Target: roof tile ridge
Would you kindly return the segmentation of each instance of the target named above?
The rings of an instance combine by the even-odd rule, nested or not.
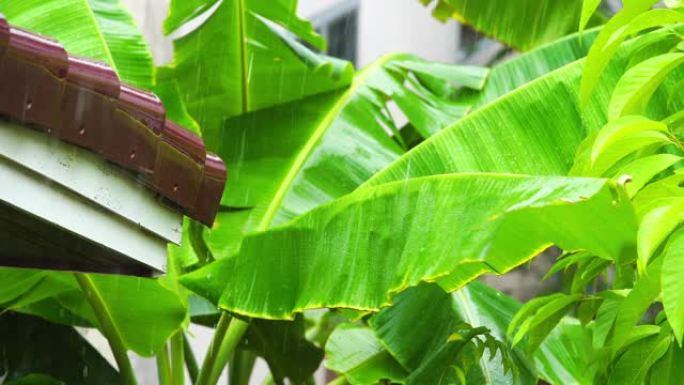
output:
[[[207,152],[201,138],[183,127],[168,119],[162,102],[155,94],[121,82],[115,71],[105,63],[70,55],[58,41],[11,26],[0,13],[0,83],[4,85],[0,90],[0,116],[37,128],[59,139],[85,148],[118,165],[139,175],[139,180],[177,208],[182,213],[211,226],[218,211],[227,176],[225,164],[218,156]]]

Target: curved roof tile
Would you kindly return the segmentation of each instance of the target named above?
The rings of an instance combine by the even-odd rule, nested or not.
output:
[[[201,138],[166,118],[164,106],[155,94],[121,83],[115,71],[106,64],[69,55],[58,41],[10,26],[0,13],[0,116],[39,128],[58,139],[89,149],[106,159],[140,175],[143,183],[176,206],[183,213],[208,225],[212,224],[218,209],[226,180],[226,169],[222,160],[215,155],[207,153]]]

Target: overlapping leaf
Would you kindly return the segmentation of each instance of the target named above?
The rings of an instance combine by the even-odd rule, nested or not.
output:
[[[428,139],[368,181],[365,185],[375,185],[412,177],[445,173],[478,171],[523,173],[541,175],[566,175],[573,163],[578,146],[586,136],[599,130],[606,122],[606,105],[602,101],[608,100],[617,80],[625,71],[630,53],[649,35],[644,35],[625,44],[605,70],[589,104],[584,107],[580,106],[578,84],[582,75],[583,59],[565,66],[531,82],[511,92],[480,109]],[[651,116],[660,117],[669,115],[665,103],[651,103],[647,112]],[[663,84],[663,94],[676,85],[683,75],[674,72]]]
[[[631,210],[605,180],[555,177],[537,177],[491,174],[453,174],[414,179],[360,190],[299,217],[285,226],[247,237],[237,255],[214,263],[182,278],[183,283],[197,293],[218,302],[225,309],[260,318],[290,318],[294,312],[321,307],[347,307],[365,310],[374,310],[390,303],[392,294],[423,281],[439,281],[467,262],[483,262],[500,274],[526,261],[551,244],[556,243],[568,249],[589,249],[600,255],[613,256],[630,249],[635,230]],[[222,277],[230,277],[231,284],[226,288]],[[590,225],[595,232],[578,231]]]
[[[476,327],[482,326],[488,329],[491,336],[503,341],[506,328],[521,305],[514,300],[481,283],[476,282],[452,294],[447,294],[434,285],[423,285],[407,290],[398,296],[396,304],[383,310],[370,321],[371,327],[344,324],[338,327],[326,348],[331,368],[343,375],[353,384],[374,384],[379,378],[391,378],[398,383],[406,383],[410,373],[424,367],[439,351],[447,348],[449,336],[458,325],[466,322]],[[552,384],[565,384],[569,383],[592,384],[592,371],[588,367],[592,351],[587,334],[576,321],[566,320],[557,327],[532,357],[517,349],[509,354],[509,360],[514,360],[517,365],[517,371],[506,371],[500,353],[491,359],[488,351],[481,357],[474,351],[459,351],[460,359],[446,364],[448,366],[471,361],[470,371],[463,374],[466,383],[507,384],[535,384],[537,376]],[[362,350],[365,354],[353,354],[359,352],[358,346],[375,345],[376,349]],[[355,360],[358,364],[350,368],[338,364]],[[456,371],[447,371],[447,377],[456,381]]]
[[[459,92],[458,105],[449,107],[448,98],[434,99],[438,96],[429,92],[413,80],[414,87],[410,90],[403,89],[400,79],[410,73],[400,67],[406,56],[389,57],[365,70],[358,76],[350,92],[317,97],[229,120],[225,124],[219,139],[219,152],[231,169],[228,182],[233,188],[228,190],[223,200],[224,205],[243,209],[222,212],[207,239],[219,258],[235,251],[244,235],[256,228],[267,209],[266,205],[275,205],[279,212],[274,223],[279,223],[352,190],[403,152],[399,143],[388,142],[384,132],[398,129],[384,110],[385,98],[391,97],[418,127],[422,121],[430,121],[433,127],[458,118],[463,111],[461,105],[476,109],[542,75],[584,56],[597,32],[593,31],[580,36],[574,35],[525,54],[493,68],[482,90],[464,88]],[[289,187],[282,184],[294,165],[293,161],[299,155],[313,132],[322,129],[329,130],[316,146],[308,149],[310,158]],[[459,83],[477,88],[482,82],[481,73],[461,67],[451,67],[450,73],[457,73],[441,81],[448,94],[454,92],[459,84],[447,80],[457,76],[462,79]],[[290,188],[282,204],[273,200],[276,188]],[[389,144],[391,151],[384,150],[385,156],[372,158],[365,156],[360,158],[355,154],[371,154]],[[353,167],[340,167],[340,156],[353,163]],[[329,110],[336,118],[330,122],[324,118]],[[374,143],[367,139],[381,138],[380,143]],[[431,84],[439,84],[433,75]],[[423,131],[435,131],[425,125]],[[354,140],[358,137],[367,138],[363,141]],[[277,205],[289,206],[287,211]],[[283,143],[275,148],[271,143]],[[316,193],[304,195],[308,190]],[[344,107],[337,113],[338,105]],[[343,142],[351,145],[338,146]],[[279,215],[288,212],[287,216]]]
[[[90,278],[103,299],[111,317],[127,348],[145,356],[154,355],[171,335],[180,328],[186,318],[186,310],[179,296],[162,286],[157,280],[122,276],[91,274]],[[2,280],[16,278],[19,273],[26,279],[34,283],[30,286],[18,285],[11,290],[2,290],[3,297],[9,300],[0,304],[4,308],[37,315],[55,322],[82,325],[86,321],[88,326],[98,327],[98,321],[71,273],[36,270],[21,270],[10,268],[1,268],[0,273]]]
[[[225,191],[221,204],[234,208],[220,213],[207,240],[216,258],[229,257],[236,249],[245,234],[279,224],[333,199],[348,193],[403,154],[405,149],[398,133],[400,127],[387,109],[393,101],[418,131],[427,136],[463,116],[468,109],[455,102],[451,95],[464,86],[482,88],[488,71],[478,67],[450,66],[429,63],[410,55],[392,55],[381,59],[359,73],[350,88],[251,113],[226,121],[216,141],[209,139],[230,169],[228,184],[234,187]],[[432,69],[440,70],[433,73],[427,73]]]
[[[576,31],[579,22],[582,5],[582,0],[572,0],[561,2],[550,0],[491,0],[487,1],[475,0],[419,0],[424,4],[436,3],[434,14],[438,19],[445,20],[450,17],[467,24],[482,32],[516,48],[526,50],[566,35]]]
[[[175,0],[171,2],[170,14],[165,26],[168,33],[174,31],[175,65],[176,77],[189,111],[199,123],[205,133],[215,133],[225,119],[248,112],[288,102],[348,85],[353,75],[351,64],[340,60],[317,55],[296,41],[295,37],[319,47],[324,45],[323,39],[314,32],[309,22],[298,18],[296,13],[297,0],[257,1],[233,0]]]
[[[3,383],[8,383],[16,380],[25,379],[26,383],[30,383],[25,376],[40,374],[49,376],[66,384],[75,385],[115,385],[120,383],[119,375],[113,367],[72,327],[56,325],[38,318],[11,312],[4,312],[0,317],[0,375],[3,379]]]
[[[84,56],[102,61],[113,67],[124,81],[148,89],[152,88],[154,66],[149,49],[131,16],[118,0],[8,0],[0,2],[0,13],[4,14],[11,24],[58,39],[70,54]]]

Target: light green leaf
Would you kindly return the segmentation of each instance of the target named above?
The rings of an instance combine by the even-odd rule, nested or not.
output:
[[[657,175],[682,160],[682,157],[669,154],[657,154],[638,159],[628,164],[615,174],[616,178],[627,174],[631,180],[625,185],[628,196],[633,197],[652,179]]]
[[[419,66],[422,72],[432,68],[432,64],[411,55],[390,55],[382,58],[359,73],[350,88],[343,91],[306,98],[300,101],[248,114],[226,121],[218,139],[205,138],[225,161],[230,171],[227,184],[234,187],[225,191],[222,202],[225,206],[247,209],[220,212],[212,231],[205,237],[216,258],[228,257],[238,248],[243,236],[257,230],[262,231],[274,225],[281,224],[318,206],[352,191],[374,174],[399,157],[406,149],[387,132],[398,132],[397,125],[388,111],[387,105],[392,101],[425,136],[462,117],[465,112],[462,106],[456,104],[449,95],[439,96],[416,82],[411,88],[406,85],[417,74],[404,67]],[[487,72],[466,67],[437,64],[444,76],[432,75],[433,80],[449,84],[458,72],[473,85],[481,85]],[[449,86],[451,93],[458,91],[457,87]]]
[[[391,96],[416,125],[421,118],[435,127],[458,119],[445,108],[434,109],[434,97],[426,100],[424,91],[411,98],[404,97],[416,91],[398,85],[390,79],[408,71],[396,72],[402,62],[398,56],[383,65],[363,70],[354,82],[358,85],[356,92],[316,97],[227,121],[221,134],[219,152],[230,170],[228,184],[234,187],[226,190],[223,205],[245,209],[227,211],[220,213],[211,232],[206,235],[207,241],[218,257],[230,255],[236,251],[244,235],[252,231],[263,216],[269,203],[275,205],[272,199],[275,190],[295,158],[316,128],[322,124],[325,112],[335,109],[337,104],[345,106],[333,121],[318,147],[312,148],[311,159],[303,165],[302,176],[295,179],[276,218],[277,223],[351,191],[372,174],[387,164],[378,156],[371,158],[356,156],[374,152],[370,146],[372,142],[354,141],[354,146],[338,146],[342,141],[346,143],[355,137],[388,139],[383,128],[394,124],[382,110],[383,101],[373,96],[377,92]],[[463,89],[459,92],[465,95],[464,104],[477,108],[545,73],[584,55],[595,32],[589,32],[581,40],[575,35],[522,55],[493,69],[483,91]],[[346,161],[354,163],[353,167],[339,167],[340,151],[344,154]],[[393,144],[395,154],[383,150],[387,163],[399,154]],[[459,277],[453,276],[452,289],[462,286]],[[332,147],[332,154],[324,156],[327,147]],[[272,142],[287,144],[273,148]],[[287,211],[291,212],[282,219],[278,219]],[[302,195],[312,190],[316,194]],[[344,135],[351,127],[355,130]],[[416,58],[406,57],[415,63]],[[231,141],[224,138],[240,138]]]
[[[349,324],[341,324],[331,335],[326,346],[326,354],[327,358],[326,365],[330,370],[343,374],[352,385],[366,385],[375,384],[381,380],[386,379],[395,382],[402,382],[408,373],[387,351],[370,328],[364,326]]]
[[[670,204],[657,207],[645,214],[640,223],[637,237],[638,265],[641,271],[645,271],[646,267],[658,248],[673,232],[684,220],[684,199],[680,199]]]
[[[681,363],[684,359],[684,350],[676,344],[671,344],[669,349],[666,354],[653,365],[650,374],[650,380],[652,384],[665,385],[682,385],[684,380],[681,375]]]
[[[680,174],[675,174],[656,181],[648,185],[639,192],[633,199],[633,203],[637,216],[640,220],[649,212],[656,208],[673,204],[684,198],[684,175]]]
[[[667,133],[669,128],[661,122],[651,120],[639,115],[634,115],[630,116],[625,116],[609,122],[599,131],[594,141],[591,152],[591,164],[595,164],[602,152],[619,140],[631,135],[647,131],[657,131]]]
[[[284,226],[248,237],[237,255],[213,263],[182,278],[182,283],[197,293],[220,303],[222,307],[241,314],[263,318],[291,318],[293,313],[320,307],[344,307],[362,310],[375,310],[390,303],[392,294],[423,281],[436,281],[451,274],[462,262],[483,261],[498,273],[503,273],[526,261],[553,243],[570,250],[585,248],[601,255],[614,256],[630,249],[635,229],[630,207],[622,199],[614,197],[615,187],[600,179],[539,177],[487,174],[456,174],[413,179],[360,190],[301,216]],[[229,280],[231,285],[223,292],[223,285]],[[578,231],[589,226],[596,231]],[[271,287],[280,287],[275,293]]]
[[[583,32],[588,23],[590,19],[594,14],[598,8],[602,1],[600,0],[583,0],[582,8],[581,13],[579,25],[579,32]]]
[[[570,0],[562,2],[543,0],[492,0],[488,1],[474,0],[420,0],[425,4],[436,3],[434,14],[439,20],[445,20],[450,17],[472,26],[483,33],[518,49],[527,50],[544,43],[549,42],[575,31],[579,21],[582,4],[582,0]]]
[[[570,308],[573,305],[582,298],[582,294],[575,294],[571,295],[561,295],[554,298],[539,308],[534,315],[529,318],[522,324],[512,341],[513,346],[517,345],[524,337],[528,337],[527,348],[533,351],[541,344],[546,337],[555,327],[565,315]]]
[[[131,16],[118,0],[3,0],[0,4],[0,12],[6,16],[9,22],[17,26],[55,38],[62,44],[70,54],[88,57],[102,61],[113,67],[123,81],[147,89],[152,88],[154,67],[151,54],[147,45]]]
[[[682,279],[682,268],[684,261],[684,231],[680,229],[675,232],[671,237],[663,253],[662,284],[662,294],[663,304],[668,321],[672,327],[673,333],[680,346],[682,345],[682,337],[684,333],[684,301],[682,295],[684,281]]]
[[[459,98],[477,109],[518,88],[557,69],[582,58],[586,55],[593,40],[598,35],[598,31],[594,29],[581,35],[573,34],[559,39],[522,54],[496,65],[492,68],[484,88],[480,91],[463,90]]]
[[[583,106],[587,104],[595,88],[601,80],[605,70],[613,58],[619,47],[630,35],[640,32],[641,30],[662,25],[658,19],[658,13],[654,14],[646,11],[659,0],[648,0],[641,2],[635,2],[624,8],[608,21],[594,42],[588,54],[580,86],[580,101]],[[631,27],[633,22],[635,27]]]
[[[605,124],[605,102],[617,78],[623,73],[630,48],[640,41],[640,37],[627,43],[610,64],[591,102],[583,110],[579,104],[577,83],[581,75],[581,61],[570,64],[533,81],[515,90],[479,109],[414,148],[391,165],[375,175],[363,186],[368,186],[420,176],[458,172],[471,172],[475,171],[566,175],[574,161],[576,150],[584,138]],[[649,114],[665,115],[664,105],[653,103],[649,108]],[[676,84],[681,74],[671,76],[666,85]]]
[[[172,36],[174,40],[174,59],[176,78],[188,110],[201,126],[204,133],[215,136],[225,119],[256,110],[293,101],[308,96],[344,87],[352,81],[353,67],[347,62],[315,54],[287,34],[293,33],[297,37],[320,47],[324,45],[322,38],[315,33],[310,23],[296,17],[297,0],[250,1],[240,0],[174,0],[171,4],[169,17],[166,25],[167,31],[179,29]]]
[[[622,346],[616,351],[615,356],[619,356],[622,352],[638,341],[651,336],[659,334],[661,331],[661,327],[656,325],[644,324],[646,325],[638,325],[632,328],[627,337],[622,344]]]
[[[565,295],[561,293],[555,293],[550,295],[537,297],[532,299],[522,306],[520,310],[517,311],[511,321],[508,325],[506,335],[507,333],[507,339],[511,339],[514,337],[514,333],[522,324],[533,316],[541,308],[555,299],[561,298]]]
[[[183,325],[186,317],[186,309],[180,297],[175,293],[163,286],[158,280],[115,275],[91,274],[89,276],[103,298],[112,319],[122,337],[127,348],[141,355],[148,356],[154,355],[164,344],[168,338]],[[38,315],[55,322],[70,323],[82,326],[85,321],[90,326],[97,327],[98,323],[93,311],[73,277],[73,273],[38,270],[20,270],[37,276],[36,283],[28,289],[17,284],[14,294],[10,295],[9,290],[4,294],[13,299],[3,305],[15,311]],[[18,269],[10,268],[0,268],[0,277],[13,277]]]
[[[143,356],[151,356],[155,354],[162,348],[169,337],[180,329],[186,318],[186,308],[178,295],[164,287],[156,280],[143,278],[109,275],[91,274],[90,277],[103,299],[115,326],[118,330],[127,348]],[[90,305],[81,292],[71,292],[57,297],[60,304],[78,316],[90,320],[93,325],[99,325]]]
[[[619,117],[631,114],[640,114],[645,112],[647,105],[656,89],[674,69],[684,62],[684,53],[667,53],[647,60],[632,67],[625,73],[616,86],[610,101],[608,114],[610,119],[615,119]]]
[[[620,358],[615,366],[611,371],[608,381],[608,385],[638,385],[642,384],[648,373],[652,365],[666,353],[670,346],[671,342],[671,338],[658,336],[653,336],[637,342],[630,347]]]
[[[612,174],[611,170],[618,166],[626,160],[629,160],[628,156],[633,154],[638,157],[641,154],[637,151],[644,150],[656,150],[661,147],[673,143],[670,136],[660,131],[654,131],[650,130],[630,134],[613,142],[609,147],[604,149],[599,155],[595,163],[593,164],[588,176],[604,176]]]
[[[637,279],[634,286],[624,300],[621,301],[617,310],[610,343],[612,349],[613,357],[624,346],[635,326],[660,293],[661,287],[661,277],[662,259],[658,259],[648,266],[646,272]]]
[[[198,135],[201,135],[201,130],[198,124],[190,115],[183,101],[180,88],[174,74],[173,67],[158,67],[156,71],[156,82],[154,90],[156,94],[162,101],[164,105],[166,113],[166,118],[171,120],[181,125]]]

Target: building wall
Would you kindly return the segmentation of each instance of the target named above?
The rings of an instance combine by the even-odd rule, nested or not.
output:
[[[385,54],[395,52],[413,53],[430,60],[451,63],[457,59],[460,26],[454,20],[442,23],[434,19],[431,15],[431,11],[423,6],[416,0],[299,0],[299,14],[316,22],[317,18],[328,17],[333,13],[350,5],[358,6],[358,18],[357,65],[361,67],[366,65]]]

